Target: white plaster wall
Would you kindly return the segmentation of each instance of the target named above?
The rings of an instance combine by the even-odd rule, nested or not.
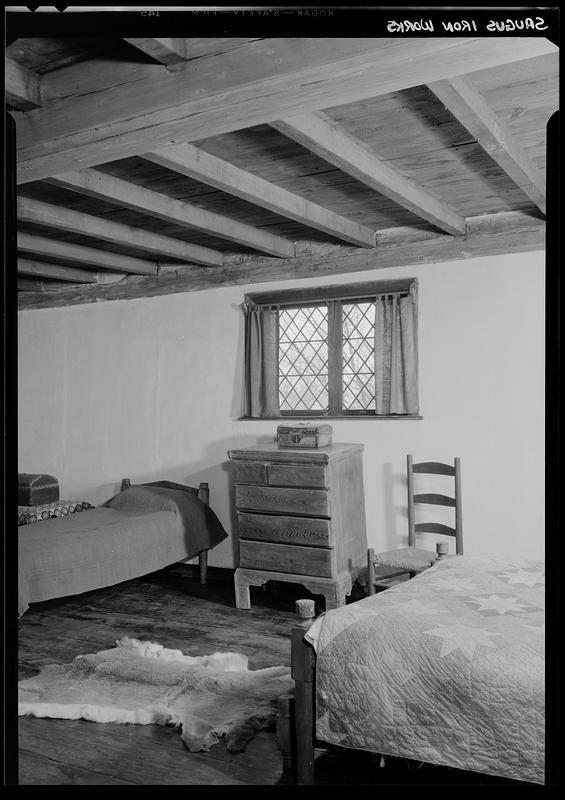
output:
[[[50,473],[58,477],[63,497],[85,497],[98,504],[117,491],[122,476],[138,481],[163,478],[195,484],[204,479],[210,482],[212,505],[229,532],[233,527],[231,475],[226,455],[228,449],[272,439],[275,421],[241,421],[243,320],[239,305],[245,292],[266,290],[266,283],[143,299],[19,312],[19,471]],[[268,288],[414,276],[419,278],[419,331],[421,420],[333,420],[334,441],[364,442],[366,506],[369,545],[382,549],[404,544],[406,533],[405,498],[405,456],[409,451],[419,460],[462,458],[464,538],[467,554],[502,551],[542,557],[544,549],[544,258],[542,252],[357,273],[328,279],[271,283]],[[231,537],[210,553],[211,565],[233,567],[233,543]]]

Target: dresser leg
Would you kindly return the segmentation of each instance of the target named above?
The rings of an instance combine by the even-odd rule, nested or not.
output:
[[[241,609],[248,610],[251,608],[250,595],[250,583],[243,577],[239,574],[239,570],[236,569],[234,576],[236,608]]]
[[[347,578],[346,580],[340,583],[338,582],[327,591],[324,594],[326,601],[326,610],[330,610],[342,606],[346,604],[346,597],[352,592],[352,582],[351,578]]]

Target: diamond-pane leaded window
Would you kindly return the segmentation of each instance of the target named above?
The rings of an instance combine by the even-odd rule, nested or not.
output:
[[[417,376],[417,303],[415,278],[403,278],[395,280],[313,287],[259,293],[245,296],[245,416],[253,418],[303,417],[399,416],[419,416]]]
[[[288,411],[325,411],[328,407],[328,306],[306,306],[298,308],[284,309],[279,310],[279,400],[281,412]]]
[[[342,354],[343,358],[342,369],[342,401],[344,410],[366,411],[375,409],[374,329],[375,317],[375,305],[373,300],[353,303],[343,303],[342,308]]]

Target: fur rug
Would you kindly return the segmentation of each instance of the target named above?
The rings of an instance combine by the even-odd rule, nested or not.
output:
[[[281,666],[249,671],[247,656],[236,653],[216,653],[210,656],[196,657],[185,656],[180,650],[167,649],[158,644],[126,637],[117,641],[115,648],[77,657],[69,664],[45,666],[38,675],[19,683],[19,715],[121,723],[174,725],[180,728],[182,739],[190,751],[207,751],[224,735],[228,752],[242,752],[257,731],[272,726],[276,715],[277,697],[293,689],[289,668]]]

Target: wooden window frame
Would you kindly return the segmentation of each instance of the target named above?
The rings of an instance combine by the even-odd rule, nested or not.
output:
[[[297,308],[334,303],[335,316],[342,320],[341,309],[343,303],[363,302],[383,295],[408,294],[413,287],[417,290],[417,279],[413,277],[399,279],[305,288],[246,294],[244,299],[256,305],[267,308]],[[343,365],[342,361],[343,343],[343,329],[341,325],[333,324],[328,319],[328,411],[322,409],[281,411],[279,416],[270,419],[303,418],[338,419],[421,419],[421,415],[409,414],[377,415],[374,410],[343,410]]]

